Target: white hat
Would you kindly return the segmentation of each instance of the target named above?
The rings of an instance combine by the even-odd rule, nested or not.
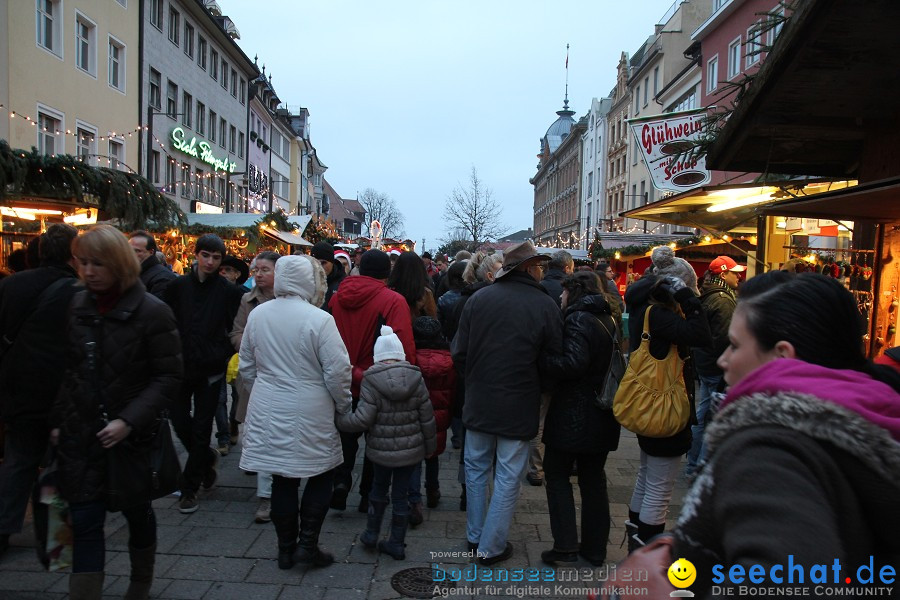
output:
[[[373,357],[375,362],[382,362],[388,360],[405,360],[406,356],[403,346],[398,337],[394,334],[393,330],[390,326],[384,325],[380,329],[380,334],[375,343]]]
[[[389,255],[392,256],[400,256],[401,252],[399,249],[394,248],[389,251]]]

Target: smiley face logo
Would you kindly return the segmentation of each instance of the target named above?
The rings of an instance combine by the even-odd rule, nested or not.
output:
[[[681,558],[672,563],[667,572],[668,578],[671,584],[677,588],[686,588],[693,584],[696,578],[696,570],[693,564],[685,559]]]

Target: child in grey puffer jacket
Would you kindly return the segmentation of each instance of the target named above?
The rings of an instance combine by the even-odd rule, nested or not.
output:
[[[415,466],[436,451],[436,429],[431,402],[420,369],[406,361],[402,344],[389,326],[382,326],[374,348],[374,365],[364,373],[360,389],[360,401],[355,412],[337,416],[338,428],[348,432],[369,430],[366,446],[366,456],[374,464],[374,482],[370,493],[367,526],[360,539],[367,548],[377,548],[398,560],[405,559],[405,539],[409,512],[408,495],[409,479]],[[390,535],[389,539],[378,542],[381,526],[388,502],[389,487],[393,508]]]

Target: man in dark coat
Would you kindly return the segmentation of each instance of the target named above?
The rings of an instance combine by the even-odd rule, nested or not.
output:
[[[175,315],[182,342],[185,375],[178,397],[174,399],[171,416],[175,433],[189,453],[184,469],[179,510],[185,514],[194,512],[200,507],[196,496],[201,484],[206,490],[214,484],[217,476],[215,465],[219,454],[209,446],[215,412],[217,408],[228,362],[234,352],[229,336],[244,290],[232,284],[219,274],[219,269],[226,252],[224,242],[213,233],[200,236],[195,244],[196,266],[190,273],[177,278],[166,287],[164,299]]]
[[[712,336],[712,345],[693,349],[694,364],[700,383],[700,396],[696,406],[697,424],[692,427],[692,446],[687,455],[688,460],[684,473],[689,477],[694,475],[704,459],[703,436],[712,394],[723,388],[723,371],[717,366],[717,361],[729,344],[728,332],[732,316],[736,307],[736,292],[739,281],[739,274],[746,269],[728,256],[719,256],[711,262],[705,275],[700,298]]]
[[[160,263],[156,256],[158,248],[153,235],[143,230],[137,230],[130,235],[129,242],[136,254],[141,265],[140,279],[148,292],[163,300],[164,292],[169,283],[177,277],[170,269]]]
[[[325,241],[314,244],[310,254],[319,261],[326,274],[326,280],[327,288],[323,303],[320,308],[330,312],[329,303],[333,295],[342,281],[347,275],[341,262],[335,259],[335,254],[334,247]]]
[[[41,461],[47,449],[50,411],[61,383],[65,366],[66,348],[64,335],[69,304],[77,289],[76,262],[71,253],[71,243],[78,231],[70,225],[54,224],[39,239],[40,267],[14,274],[0,281],[0,382],[0,413],[5,425],[4,459],[0,469],[0,555],[7,549],[10,535],[21,531],[28,501]]]
[[[466,427],[465,460],[467,495],[467,536],[470,549],[477,550],[482,564],[486,566],[510,558],[513,550],[507,539],[522,479],[528,465],[530,442],[538,432],[542,391],[550,387],[538,370],[539,358],[546,353],[556,354],[561,350],[562,320],[560,310],[539,283],[547,257],[539,255],[531,242],[527,241],[510,248],[504,255],[503,266],[497,274],[495,283],[476,292],[465,305],[451,350],[455,366],[465,377],[465,405],[463,409],[463,422]],[[496,456],[494,493],[488,507],[487,487]]]

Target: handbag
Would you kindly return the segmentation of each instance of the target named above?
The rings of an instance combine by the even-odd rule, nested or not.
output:
[[[48,465],[41,473],[34,487],[32,499],[33,519],[33,527],[36,539],[36,551],[39,560],[47,571],[55,571],[72,566],[73,534],[69,516],[68,502],[62,497],[57,486],[57,472],[56,447],[51,447],[48,453],[49,458]]]
[[[649,316],[653,306],[648,306],[645,314],[640,346],[631,355],[627,368],[615,396],[613,407],[614,416],[623,427],[639,435],[655,438],[669,437],[681,431],[687,424],[690,417],[690,407],[684,382],[683,371],[684,360],[678,355],[677,347],[673,344],[665,359],[659,360],[650,354]]]
[[[173,441],[168,418],[165,414],[158,420],[155,433],[147,440],[124,440],[107,450],[106,506],[109,511],[116,512],[168,495],[177,490],[181,467]]]
[[[607,329],[602,320],[598,318],[598,322],[609,335],[613,344],[613,350],[608,368],[601,387],[595,394],[595,405],[600,408],[606,410],[612,410],[615,396],[626,369],[627,365],[616,337],[616,329],[614,323],[612,333]]]

